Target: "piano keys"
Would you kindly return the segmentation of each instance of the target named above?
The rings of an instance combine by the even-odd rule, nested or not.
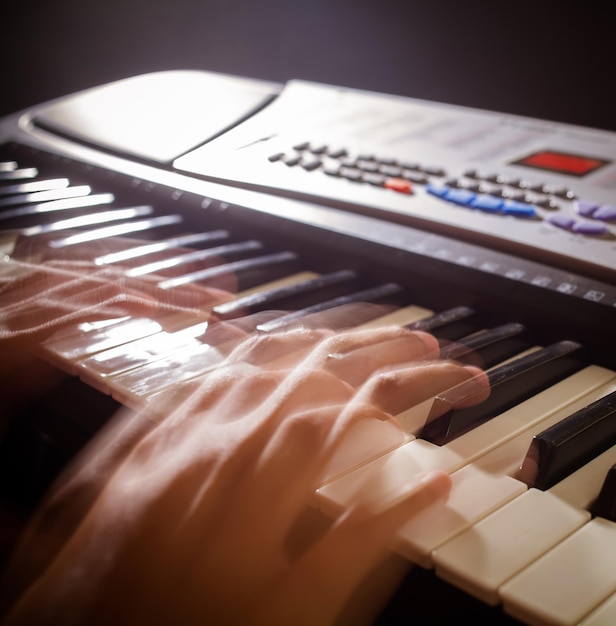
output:
[[[606,542],[614,545],[614,446],[606,441],[549,485],[536,484],[521,467],[533,440],[616,393],[613,314],[616,301],[610,271],[588,272],[552,256],[525,255],[528,250],[485,246],[486,240],[451,237],[450,230],[432,229],[387,211],[383,214],[359,203],[357,212],[340,202],[343,192],[332,202],[316,193],[311,198],[254,187],[200,180],[192,157],[183,161],[184,175],[157,161],[137,162],[129,154],[92,153],[16,130],[9,124],[1,131],[16,142],[0,147],[0,228],[4,228],[5,271],[20,260],[34,263],[53,258],[87,257],[95,267],[134,279],[161,276],[156,286],[169,297],[176,289],[208,284],[233,293],[194,312],[80,322],[58,331],[42,344],[40,356],[70,376],[71,384],[105,398],[112,408],[122,405],[136,409],[168,390],[194,385],[224,360],[235,335],[215,334],[226,324],[242,332],[272,332],[289,324],[308,323],[313,312],[334,311],[352,301],[367,303],[357,318],[329,317],[336,327],[371,327],[392,323],[435,333],[443,358],[456,358],[488,369],[495,396],[455,426],[457,415],[439,416],[448,435],[430,436],[426,422],[435,406],[442,414],[447,394],[398,414],[398,426],[370,419],[353,430],[325,470],[313,506],[331,516],[350,504],[359,489],[383,507],[402,495],[412,476],[435,467],[450,472],[453,486],[450,498],[409,521],[396,538],[399,554],[489,607],[492,624],[503,618],[503,610],[526,624],[600,624],[614,614],[616,585],[613,555],[606,548],[601,557],[600,580],[583,579]],[[439,174],[426,169],[413,178],[410,196],[422,197],[421,186]],[[397,194],[391,185],[380,190],[367,179],[366,199],[378,192]],[[584,240],[587,248],[611,241],[603,234],[600,240]],[[557,588],[568,588],[568,602],[560,602]],[[369,155],[365,158],[377,168],[387,165]],[[537,225],[546,238],[551,232],[544,222]],[[268,161],[268,166],[292,169],[290,165]],[[547,374],[538,375],[546,354]],[[359,180],[347,182],[348,189],[358,189]],[[16,439],[25,447],[27,439],[22,431]],[[578,568],[569,567],[573,554]]]

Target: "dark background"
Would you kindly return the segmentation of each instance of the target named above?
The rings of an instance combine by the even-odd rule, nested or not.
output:
[[[0,115],[81,89],[131,75],[163,69],[203,69],[282,82],[290,78],[301,78],[616,130],[616,99],[614,95],[616,44],[616,29],[606,1],[522,0],[503,2],[499,0],[204,0],[13,0],[4,3],[0,43]]]

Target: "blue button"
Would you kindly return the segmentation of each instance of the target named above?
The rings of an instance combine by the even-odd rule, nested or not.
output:
[[[534,206],[529,204],[520,202],[512,201],[505,201],[502,208],[503,212],[507,215],[511,215],[517,217],[529,218],[533,218],[537,216],[537,212]]]
[[[426,187],[426,191],[430,194],[442,198],[446,196],[451,189],[450,187],[443,185],[438,185],[428,184]]]
[[[445,200],[458,204],[466,206],[469,206],[476,197],[475,193],[469,190],[463,189],[450,189],[444,197]]]
[[[477,196],[470,204],[470,206],[477,209],[488,212],[497,213],[501,212],[503,205],[504,201],[501,199],[490,195],[482,194]]]

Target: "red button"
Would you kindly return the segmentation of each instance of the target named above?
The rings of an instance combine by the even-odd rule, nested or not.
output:
[[[390,178],[385,181],[384,186],[389,189],[393,190],[400,193],[412,194],[412,186],[410,182],[404,179],[400,178]]]

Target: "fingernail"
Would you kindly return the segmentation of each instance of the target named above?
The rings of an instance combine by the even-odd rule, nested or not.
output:
[[[440,349],[438,340],[432,334],[422,331],[413,331],[415,336],[424,344],[427,353],[439,353]]]
[[[428,487],[443,494],[448,493],[451,487],[451,477],[446,472],[439,470],[431,470],[418,476],[417,486],[423,488]]]

